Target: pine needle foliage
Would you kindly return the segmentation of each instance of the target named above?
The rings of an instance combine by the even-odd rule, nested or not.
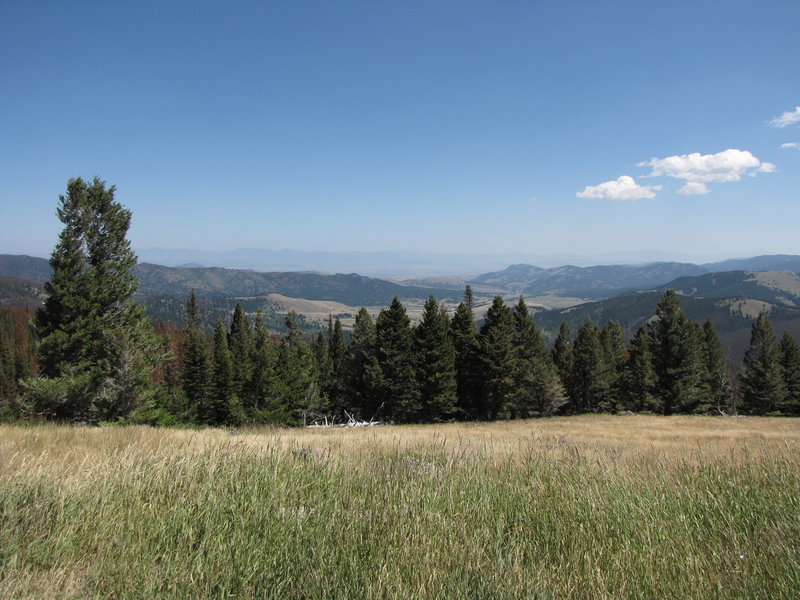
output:
[[[134,411],[152,403],[154,392],[151,377],[160,346],[142,306],[132,300],[138,282],[132,271],[136,263],[136,257],[126,237],[132,213],[115,200],[115,188],[95,177],[91,183],[79,178],[69,180],[66,194],[60,196],[57,214],[64,226],[51,256],[52,277],[45,285],[47,298],[35,318],[39,338],[38,353],[42,375],[54,381],[44,384],[30,382],[33,410],[46,417],[74,421],[111,421],[124,419]],[[61,392],[56,398],[44,392],[42,385]]]
[[[742,410],[748,414],[763,415],[773,412],[782,404],[786,395],[786,390],[783,374],[780,349],[772,328],[763,311],[752,326],[750,346],[745,355],[743,371],[740,376],[742,398],[743,402]]]

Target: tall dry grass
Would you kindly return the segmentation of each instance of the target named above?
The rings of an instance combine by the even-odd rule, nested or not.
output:
[[[317,430],[272,429],[183,431],[143,428],[0,427],[0,598],[794,598],[800,596],[800,420],[589,416],[572,418],[481,424]]]

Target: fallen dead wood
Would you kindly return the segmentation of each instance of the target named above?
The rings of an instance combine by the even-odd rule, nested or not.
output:
[[[377,420],[373,417],[369,421],[356,419],[355,417],[346,411],[344,411],[347,418],[347,422],[337,423],[333,420],[329,420],[327,416],[322,417],[322,419],[317,419],[307,426],[307,428],[361,427],[367,427],[391,425],[393,423],[389,421]]]

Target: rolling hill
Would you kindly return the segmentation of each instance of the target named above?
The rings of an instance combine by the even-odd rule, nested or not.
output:
[[[352,274],[327,275],[316,273],[275,272],[269,273],[211,267],[197,268],[173,268],[143,263],[137,266],[135,271],[140,280],[139,293],[146,295],[175,295],[187,297],[192,288],[202,295],[212,297],[248,297],[275,294],[309,300],[336,302],[352,306],[371,305],[388,305],[395,296],[404,299],[423,299],[432,293],[440,297],[460,297],[462,290],[452,290],[415,286],[406,286],[383,280]]]
[[[0,275],[0,306],[9,306],[33,308],[39,305],[44,298],[44,294],[43,285],[29,280],[20,278]]]
[[[554,339],[563,320],[575,331],[585,319],[590,318],[600,325],[612,319],[619,321],[629,336],[654,316],[656,305],[664,290],[672,288],[682,295],[684,308],[690,318],[698,323],[710,318],[715,324],[732,362],[740,361],[749,341],[750,325],[760,311],[766,311],[779,336],[785,330],[800,338],[800,274],[783,271],[747,271],[707,272],[703,266],[680,263],[655,263],[641,266],[563,267],[548,269],[526,265],[514,265],[502,271],[483,275],[473,281],[490,288],[502,288],[531,296],[568,294],[597,300],[558,310],[539,310],[534,317],[549,342]],[[182,324],[185,300],[193,288],[197,290],[208,327],[218,317],[227,318],[238,300],[249,314],[260,309],[280,327],[278,314],[291,309],[314,308],[313,313],[328,310],[334,314],[345,311],[343,307],[388,306],[394,296],[413,303],[432,293],[442,300],[460,301],[463,290],[431,286],[405,285],[353,274],[324,275],[319,273],[262,272],[211,267],[184,267],[174,268],[142,263],[135,268],[140,284],[137,297],[154,320]],[[49,278],[49,263],[44,259],[21,256],[0,255],[0,304],[35,307],[43,298],[42,284]],[[775,262],[792,265],[792,257],[777,256]],[[755,264],[771,264],[769,257],[755,257]]]
[[[766,272],[733,271],[707,274],[695,277],[682,277],[652,290],[625,293],[605,300],[587,303],[561,310],[539,311],[534,317],[544,336],[550,343],[555,338],[562,322],[566,322],[575,334],[581,323],[590,318],[601,327],[611,319],[620,322],[627,336],[632,336],[639,327],[646,324],[654,316],[656,305],[666,289],[673,289],[682,296],[682,305],[688,317],[697,323],[709,319],[714,323],[727,354],[733,364],[739,364],[749,344],[751,326],[760,311],[765,311],[778,336],[785,331],[796,337],[800,337],[800,277],[795,273],[770,271]]]
[[[674,262],[659,262],[642,265],[604,265],[585,267],[570,265],[546,269],[536,266],[521,264],[512,265],[501,271],[486,273],[471,280],[471,284],[494,286],[510,292],[521,293],[531,296],[555,296],[584,298],[588,300],[598,300],[615,296],[628,291],[651,289],[668,284],[679,278],[731,271],[800,271],[800,255],[769,255],[700,265]]]
[[[800,277],[797,273],[782,271],[771,271],[755,272],[738,270],[726,272],[712,273],[695,277],[681,277],[657,288],[662,291],[671,288],[681,295],[702,298],[745,298],[764,301],[772,304],[793,307],[800,307]]]
[[[783,271],[800,272],[800,256],[796,255],[764,255],[748,258],[734,259],[701,265],[710,272],[719,272],[736,270],[755,271]]]
[[[139,279],[138,295],[187,298],[193,288],[199,295],[211,298],[229,298],[263,296],[274,294],[310,300],[337,302],[353,306],[370,305],[388,305],[395,296],[404,299],[425,299],[431,292],[441,298],[451,297],[460,298],[464,291],[460,289],[449,290],[438,287],[409,286],[354,274],[342,274],[328,275],[306,272],[278,272],[266,273],[237,269],[227,269],[215,267],[180,268],[168,267],[140,262],[135,268],[135,273]],[[0,276],[10,276],[42,284],[51,276],[48,260],[26,256],[0,255]]]
[[[420,303],[432,293],[442,300],[460,300],[463,294],[461,287],[453,289],[407,285],[351,274],[326,275],[317,273],[294,273],[290,272],[262,273],[253,271],[210,267],[167,267],[140,262],[134,269],[140,284],[135,298],[145,306],[147,314],[154,320],[166,323],[183,324],[185,303],[192,289],[196,290],[203,312],[206,327],[212,327],[217,317],[227,321],[236,303],[240,302],[247,313],[263,311],[271,329],[280,330],[283,322],[280,314],[303,307],[315,306],[315,310],[308,313],[318,316],[325,306],[334,314],[348,315],[361,306],[388,306],[395,296],[406,302]],[[44,297],[43,284],[51,277],[48,260],[25,256],[0,255],[0,305],[37,307]]]
[[[502,271],[482,275],[469,282],[484,285],[494,285],[532,296],[561,296],[582,298],[593,300],[611,297],[627,291],[653,287],[683,276],[698,275],[706,272],[701,266],[685,263],[655,263],[641,266],[621,265],[604,265],[588,267],[580,267],[569,265],[547,269],[529,265],[513,265]]]

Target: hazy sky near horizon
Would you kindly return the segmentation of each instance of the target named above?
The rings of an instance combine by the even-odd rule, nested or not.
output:
[[[618,252],[659,252],[684,257],[715,257],[800,252],[800,1],[646,1],[447,1],[93,2],[0,2],[0,176],[1,252],[48,256],[61,228],[54,211],[70,177],[99,177],[117,186],[117,199],[134,212],[130,238],[135,248],[348,250],[591,255]]]

